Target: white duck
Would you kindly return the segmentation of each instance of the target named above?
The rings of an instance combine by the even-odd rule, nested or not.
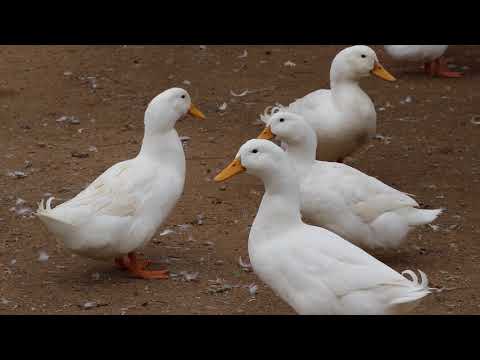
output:
[[[461,77],[462,73],[450,71],[446,62],[443,56],[449,45],[384,45],[385,50],[393,59],[401,61],[416,61],[424,63],[424,69],[426,73],[432,76],[449,77]]]
[[[396,314],[411,310],[419,300],[431,292],[426,275],[421,272],[421,283],[413,271],[406,271],[413,279],[408,279],[354,245],[328,230],[303,223],[301,219],[299,185],[288,157],[282,149],[270,141],[254,139],[247,142],[241,147],[234,161],[215,177],[215,181],[222,181],[244,171],[261,179],[265,187],[265,192],[248,239],[248,251],[252,266],[256,274],[299,314]]]
[[[47,228],[73,252],[86,257],[97,259],[114,259],[119,266],[130,271],[135,276],[147,279],[168,279],[167,270],[155,271],[145,270],[150,262],[138,260],[134,252],[147,244],[174,207],[183,191],[185,176],[185,157],[182,145],[175,128],[176,121],[188,113],[198,118],[205,119],[204,115],[192,104],[189,94],[182,88],[172,88],[163,92],[151,101],[145,113],[145,131],[141,150],[135,158],[118,163],[109,168],[84,190],[72,199],[51,209],[52,198],[40,203],[37,215]]]
[[[317,160],[336,161],[342,162],[344,158],[352,153],[358,148],[368,142],[370,138],[376,135],[376,113],[374,105],[369,97],[359,86],[359,81],[363,78],[373,74],[385,80],[394,81],[394,77],[381,66],[375,53],[369,46],[354,46],[341,50],[333,60],[330,71],[330,90],[317,90],[297,100],[286,107],[279,105],[261,115],[261,120],[266,123],[271,115],[279,109],[302,115],[310,124],[315,131],[318,139]]]
[[[258,137],[262,139],[272,139],[276,137],[287,145],[287,153],[298,176],[301,192],[301,213],[307,222],[326,228],[357,245],[366,248],[396,248],[400,246],[413,226],[427,224],[435,220],[442,210],[430,210],[418,209],[418,203],[409,196],[345,164],[315,160],[316,137],[312,128],[301,116],[286,112],[277,112],[271,117],[265,130]]]

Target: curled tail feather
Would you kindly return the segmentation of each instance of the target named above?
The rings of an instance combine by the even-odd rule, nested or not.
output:
[[[54,223],[57,224],[61,224],[65,225],[72,226],[67,220],[61,219],[53,212],[54,208],[52,208],[51,204],[55,197],[49,197],[45,202],[43,198],[38,205],[39,205],[35,215],[50,228],[49,224],[50,225]]]
[[[55,197],[49,197],[45,203],[44,199],[40,200],[42,201],[38,204],[37,214],[45,214],[52,210],[51,204]]]
[[[54,197],[50,197],[46,202],[42,199],[37,210],[35,214],[47,228],[50,232],[54,234],[57,239],[63,239],[73,233],[78,227],[77,227],[65,219],[62,218],[55,212],[56,208],[52,208],[51,203],[54,199]]]
[[[416,274],[411,270],[404,270],[401,274],[410,281],[412,286],[410,291],[409,291],[403,296],[396,299],[391,302],[392,305],[398,305],[407,303],[411,303],[415,302],[428,295],[433,291],[438,289],[429,287],[429,282],[428,278],[426,274],[420,270],[418,270],[420,277],[420,281]]]
[[[413,270],[406,270],[401,273],[405,278],[408,274],[415,286],[419,287],[421,289],[431,289],[427,286],[429,285],[429,281],[427,276],[423,271],[419,270],[418,271],[420,275],[421,279],[421,281],[419,281],[418,277]]]
[[[285,110],[288,108],[278,103],[276,103],[275,106],[269,106],[264,110],[263,114],[260,114],[260,119],[263,123],[268,124],[270,117],[274,114],[279,111]]]

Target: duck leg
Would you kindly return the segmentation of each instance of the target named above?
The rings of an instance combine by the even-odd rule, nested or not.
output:
[[[447,64],[446,60],[441,57],[437,59],[432,62],[432,75],[434,76],[452,78],[458,78],[463,76],[463,74],[459,72],[450,71]]]
[[[126,265],[128,271],[132,274],[139,278],[146,279],[167,279],[169,278],[168,274],[168,270],[146,270],[146,267],[151,264],[151,261],[144,261],[138,260],[136,254],[133,252],[128,254],[128,262]]]
[[[128,268],[128,263],[129,261],[127,257],[117,257],[119,258],[115,258],[115,263],[119,269],[120,268],[122,270],[127,270]]]
[[[130,260],[128,256],[125,256],[121,257],[115,258],[115,263],[119,269],[123,270],[128,270],[129,266]],[[152,261],[148,260],[138,260],[137,258],[137,265],[143,268],[145,268],[152,264]]]
[[[433,76],[432,69],[432,63],[425,63],[424,65],[424,69],[425,73],[431,76]]]

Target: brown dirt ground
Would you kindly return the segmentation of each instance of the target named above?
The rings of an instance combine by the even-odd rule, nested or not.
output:
[[[262,126],[254,124],[258,114],[276,101],[285,103],[312,90],[328,86],[329,63],[342,46],[208,46],[205,51],[196,46],[0,46],[0,169],[0,314],[293,314],[292,310],[252,274],[242,270],[238,263],[239,256],[247,259],[248,228],[254,217],[264,189],[258,179],[245,175],[234,179],[223,188],[211,179],[232,158],[242,143],[258,134]],[[395,84],[373,78],[365,79],[362,85],[378,106],[378,131],[387,141],[375,140],[368,151],[355,154],[350,164],[408,193],[415,194],[422,206],[448,208],[432,228],[426,226],[411,233],[408,243],[398,252],[378,252],[374,254],[395,269],[419,268],[427,273],[433,286],[457,289],[430,296],[415,311],[420,314],[480,314],[480,246],[478,241],[480,216],[478,147],[480,112],[480,46],[453,46],[448,50],[453,63],[468,67],[463,79],[430,79],[425,77],[417,64],[393,63],[378,46],[374,46],[384,66],[399,78]],[[57,243],[36,218],[20,217],[10,210],[21,197],[33,209],[46,192],[68,200],[111,165],[136,154],[143,136],[143,113],[149,100],[163,90],[173,86],[182,86],[189,90],[195,102],[209,118],[203,123],[187,117],[176,125],[180,135],[192,137],[186,146],[187,178],[183,197],[152,243],[142,253],[161,262],[167,262],[172,273],[199,272],[197,281],[183,281],[181,276],[165,281],[147,281],[134,279],[109,264],[74,256]],[[207,290],[218,277],[234,287],[224,292],[211,293]],[[66,124],[55,121],[63,115],[79,117],[80,124]],[[230,89],[238,93],[248,88],[259,91],[240,98],[231,96]],[[14,170],[26,171],[27,177],[18,180],[5,174]],[[257,296],[251,298],[247,285],[258,284]],[[46,251],[50,257],[45,263],[38,260],[40,251]],[[195,225],[182,232],[177,225],[191,222]],[[86,158],[71,157],[74,151],[88,153]],[[173,234],[159,236],[166,228],[176,230]],[[225,112],[217,111],[222,102],[229,104]],[[203,225],[196,224],[198,214],[204,214]],[[97,307],[84,309],[86,302],[96,302]],[[283,66],[287,60],[295,62],[297,67]],[[249,57],[238,58],[247,48]],[[98,151],[88,151],[94,145]],[[411,102],[403,102],[410,95]]]

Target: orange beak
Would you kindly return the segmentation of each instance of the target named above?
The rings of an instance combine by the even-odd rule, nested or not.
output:
[[[263,139],[270,140],[274,138],[276,136],[272,133],[270,125],[269,127],[268,125],[260,134],[257,138],[258,139]]]
[[[223,170],[213,179],[217,182],[221,182],[231,178],[232,177],[236,175],[246,171],[246,168],[242,165],[240,160],[239,159],[235,159]]]
[[[205,115],[194,105],[192,103],[187,113],[198,119],[204,120],[206,119]]]
[[[374,67],[371,71],[371,73],[378,77],[387,81],[394,81],[397,79],[387,71],[380,63],[376,62],[375,61]]]

